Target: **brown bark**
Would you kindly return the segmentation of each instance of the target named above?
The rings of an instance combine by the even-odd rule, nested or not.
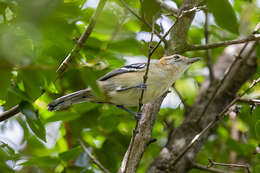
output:
[[[208,123],[212,121],[235,97],[239,89],[247,80],[251,78],[256,71],[257,64],[255,54],[248,57],[244,57],[246,59],[239,59],[232,69],[229,75],[224,82],[220,88],[215,98],[209,106],[205,114],[202,119],[198,122],[196,122],[201,114],[204,108],[207,104],[212,94],[216,86],[217,88],[216,82],[208,87],[209,81],[206,81],[201,89],[201,91],[197,98],[195,103],[192,108],[190,112],[186,113],[187,114],[182,124],[178,127],[175,130],[169,137],[169,140],[165,147],[163,148],[157,157],[150,166],[147,172],[152,173],[159,173],[166,172],[166,170],[170,168],[170,171],[173,172],[183,173],[187,171],[192,168],[191,162],[195,157],[200,150],[207,138],[213,131],[213,129],[207,132],[197,144],[196,143],[172,169],[170,164],[169,166],[170,161],[174,160],[180,152],[200,131],[206,127]],[[215,76],[219,79],[223,77],[224,73],[237,51],[241,47],[241,45],[233,46],[233,51],[230,51],[228,47],[224,53],[219,59],[214,68]],[[246,49],[244,56],[245,56],[249,49]],[[248,47],[252,47],[252,44],[248,46]]]

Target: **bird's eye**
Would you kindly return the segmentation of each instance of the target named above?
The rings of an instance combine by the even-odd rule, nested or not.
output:
[[[181,58],[180,57],[179,55],[174,55],[173,58],[177,60]]]

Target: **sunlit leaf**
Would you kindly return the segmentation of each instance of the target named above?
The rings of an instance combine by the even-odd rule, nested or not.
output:
[[[83,151],[83,149],[79,146],[74,148],[73,148],[68,151],[63,152],[59,154],[60,159],[66,161],[68,161],[76,159]]]
[[[238,34],[239,34],[239,25],[237,20],[236,15],[231,5],[228,0],[207,0],[207,6],[209,10],[213,15],[217,24],[221,27],[233,33]]]

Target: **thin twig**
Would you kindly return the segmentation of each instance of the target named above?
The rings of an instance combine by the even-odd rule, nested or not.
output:
[[[123,0],[119,0],[126,9],[131,13],[138,19],[141,21],[148,27],[152,30],[152,28],[151,24],[146,21],[145,18],[141,17],[128,6]],[[158,32],[155,28],[154,33],[161,39],[159,40],[163,40],[163,41],[166,45],[167,43],[166,39],[161,36],[159,30]]]
[[[260,105],[260,99],[256,99],[250,98],[246,99],[248,98],[242,98],[238,100],[239,102],[252,104],[255,105]]]
[[[234,164],[220,163],[216,162],[211,159],[208,159],[210,163],[207,167],[209,168],[216,165],[216,166],[220,166],[233,167],[243,168],[247,170],[248,173],[251,173],[249,165],[238,164]]]
[[[208,167],[201,164],[196,163],[192,163],[192,168],[198,169],[209,172],[216,173],[226,173],[228,172],[224,171],[218,169],[212,168],[208,168]],[[227,173],[231,173],[233,172],[229,172]]]
[[[153,54],[150,54],[152,47],[152,43],[154,32],[154,25],[155,21],[153,20],[151,36],[149,44],[148,53],[148,57],[147,62],[146,69],[145,73],[143,77],[143,84],[146,84],[148,77],[149,68],[150,64],[151,56]],[[129,152],[126,162],[126,166],[124,171],[127,172],[128,164],[130,156],[130,153],[132,153],[132,150],[136,135],[139,122],[139,119],[137,119],[136,125],[133,131],[133,136],[130,142],[129,147]],[[142,90],[141,93],[139,100],[138,114],[140,113],[143,105],[142,100],[143,102],[144,90]]]
[[[212,66],[212,62],[211,51],[212,50],[206,49],[206,61],[209,72],[210,83],[212,84],[214,80],[214,75]],[[204,10],[205,16],[204,32],[205,38],[205,42],[207,46],[209,43],[209,39],[210,35],[209,26],[208,11],[206,10]]]
[[[57,71],[57,73],[60,75],[57,77],[61,77],[64,73],[66,70],[68,66],[72,60],[79,52],[92,32],[101,13],[104,7],[107,0],[100,0],[100,1],[94,14],[91,18],[89,24],[87,28],[82,34],[80,38],[77,42],[77,43],[72,50],[61,64],[58,68]]]
[[[150,64],[152,54],[151,53],[153,46],[152,48],[152,43],[154,32],[154,25],[155,21],[153,19],[152,30],[151,37],[150,39],[148,51],[148,57],[147,62],[146,69],[145,73],[143,77],[143,84],[146,84],[148,77],[148,75]],[[139,99],[139,105],[138,112],[140,112],[143,105],[142,100],[143,102],[144,90],[142,90],[141,93],[141,95]]]
[[[94,157],[91,153],[80,139],[78,139],[78,140],[80,144],[83,149],[87,154],[93,162],[95,164],[104,172],[106,173],[110,173],[110,171],[105,168],[95,157],[95,155]]]
[[[240,39],[232,40],[225,41],[221,42],[212,43],[204,45],[190,45],[186,47],[185,51],[186,51],[203,50],[216,48],[221,47],[227,46],[229,45],[245,43],[251,41],[256,41],[260,40],[260,34],[255,34],[253,35],[249,35],[248,37]]]
[[[210,104],[211,104],[215,97],[218,91],[224,82],[231,72],[233,68],[238,61],[242,59],[241,55],[242,55],[243,52],[247,46],[249,42],[247,41],[243,46],[239,53],[228,69],[227,73],[225,74],[223,78],[219,81],[217,86],[213,92],[213,93],[207,104],[204,108],[202,112],[197,121],[198,122],[199,122],[206,112]],[[245,60],[248,56],[244,58]],[[251,54],[251,51],[248,52]]]
[[[146,71],[144,76],[144,80],[148,80],[146,79],[149,77],[147,77],[149,70],[149,64],[148,64],[152,55],[159,46],[163,40],[164,39],[165,39],[170,32],[175,26],[178,22],[178,20],[184,16],[185,15],[193,12],[198,10],[198,7],[195,7],[191,9],[193,10],[186,10],[182,11],[178,17],[177,17],[175,22],[174,23],[170,28],[159,41],[154,47],[151,47],[152,43],[152,36],[151,34],[151,38],[149,46],[148,60],[147,65]],[[124,166],[125,167],[121,170],[119,171],[126,172],[127,172],[130,155],[132,154],[132,150],[136,136],[138,132],[139,119],[138,121],[137,119],[136,125],[133,131],[133,135],[130,142],[129,147],[129,148],[126,153],[126,160],[123,160],[122,163]],[[142,99],[143,95],[142,93],[139,99],[139,105],[138,112],[140,112],[142,107]],[[145,85],[145,81],[144,82]],[[143,91],[141,92],[143,93]]]
[[[170,162],[170,167],[167,168],[170,169],[171,169],[187,152],[190,148],[200,140],[202,136],[218,122],[225,114],[229,109],[232,106],[243,96],[251,90],[254,86],[260,82],[260,78],[257,78],[259,79],[253,81],[253,82],[249,87],[249,88],[245,90],[242,94],[237,96],[236,98],[232,100],[232,102],[225,107],[222,111],[222,112],[217,115],[214,120],[213,120],[198,134],[194,137],[191,141],[183,150],[174,160]]]
[[[1,114],[0,115],[0,122],[1,122],[8,119],[9,118],[15,115],[20,112],[19,107],[17,104],[16,106],[15,106],[10,109],[6,111]]]
[[[172,87],[174,91],[180,99],[186,110],[189,110],[190,108],[190,107],[182,96],[180,92],[178,91],[174,85],[172,85]]]

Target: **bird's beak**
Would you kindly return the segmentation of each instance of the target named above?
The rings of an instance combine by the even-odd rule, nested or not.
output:
[[[197,57],[193,58],[188,58],[188,63],[191,64],[193,63],[201,60],[201,58]]]

